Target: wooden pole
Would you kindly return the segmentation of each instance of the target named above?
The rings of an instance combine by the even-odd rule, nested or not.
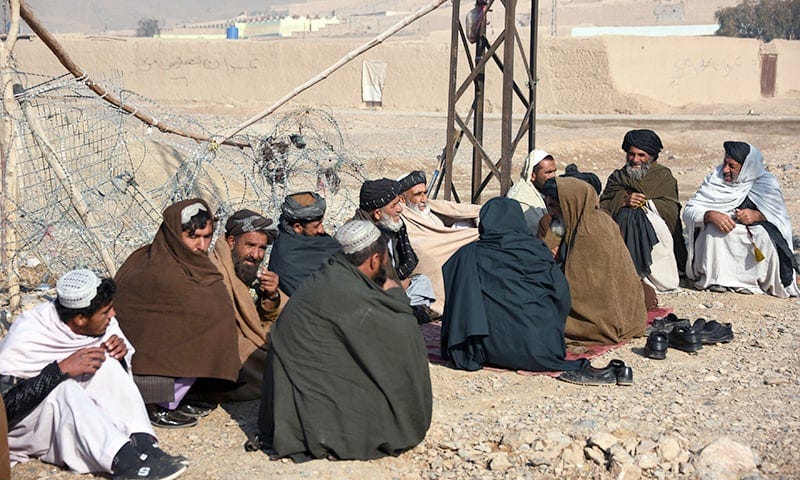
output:
[[[451,200],[451,191],[453,187],[453,159],[455,152],[455,146],[457,141],[455,113],[457,99],[458,99],[456,90],[457,84],[458,47],[460,19],[460,0],[453,0],[453,7],[451,23],[451,48],[450,55],[447,124],[444,170],[444,200]]]
[[[502,91],[501,140],[500,191],[500,196],[505,196],[511,186],[511,163],[513,154],[512,145],[512,134],[514,71],[514,55],[515,45],[514,38],[516,29],[515,20],[516,0],[505,0],[505,31]]]
[[[2,257],[0,261],[5,271],[5,275],[8,286],[9,308],[12,312],[17,308],[20,302],[20,288],[17,267],[13,263],[16,258],[17,244],[16,229],[16,206],[18,198],[16,137],[14,115],[18,110],[13,98],[13,77],[11,65],[11,56],[16,42],[19,29],[20,7],[20,0],[9,0],[11,20],[6,39],[0,46],[0,63],[4,110],[4,115],[0,137],[0,162],[2,162],[2,200],[0,222],[2,226]]]

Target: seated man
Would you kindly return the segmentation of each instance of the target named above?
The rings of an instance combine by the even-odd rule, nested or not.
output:
[[[531,371],[560,371],[581,369],[586,361],[567,361],[564,334],[565,323],[570,309],[570,293],[566,278],[543,242],[531,236],[518,203],[508,198],[493,198],[484,205],[480,214],[481,239],[462,247],[443,266],[448,297],[442,324],[442,355],[452,360],[457,369],[478,370],[485,364]]]
[[[599,209],[597,193],[590,184],[577,178],[562,177],[548,180],[543,189],[552,221],[545,241],[556,254],[556,261],[560,264],[569,284],[571,303],[571,309],[566,322],[565,335],[569,340],[586,344],[616,344],[644,334],[647,317],[643,290],[630,256],[619,233],[619,228],[607,212]]]
[[[11,463],[24,462],[31,458],[66,467],[77,473],[102,472],[110,473],[114,479],[173,479],[187,469],[185,457],[173,457],[160,450],[143,402],[129,371],[134,349],[118,326],[113,305],[116,284],[110,279],[100,280],[91,270],[72,270],[61,277],[56,284],[57,298],[21,314],[14,322],[0,347],[0,381],[8,422],[8,441]]]
[[[522,207],[526,222],[531,233],[536,233],[540,219],[548,212],[541,192],[545,181],[556,176],[556,164],[552,155],[545,151],[536,149],[530,152],[523,165],[520,178],[509,190],[505,197],[518,201]]]
[[[755,147],[744,142],[724,141],[725,156],[722,164],[707,176],[697,192],[687,203],[683,215],[686,226],[688,256],[686,266],[687,277],[694,281],[696,288],[722,292],[728,289],[744,294],[764,292],[777,297],[799,296],[795,274],[798,268],[792,249],[791,224],[781,189],[775,176],[765,170],[762,153]]]
[[[198,422],[195,417],[206,415],[209,411],[188,403],[179,407],[181,401],[196,380],[201,377],[236,382],[240,366],[236,325],[230,320],[235,318],[235,310],[223,276],[209,258],[207,251],[213,234],[214,223],[209,206],[205,201],[196,198],[178,202],[165,209],[162,223],[152,243],[134,251],[122,265],[116,275],[119,291],[115,304],[121,326],[137,347],[136,360],[133,366],[134,378],[148,407],[151,421],[156,426],[174,428],[193,426]]]
[[[287,304],[271,331],[270,347],[258,424],[262,442],[280,457],[289,457],[297,461],[313,458],[371,459],[389,455],[397,455],[421,442],[431,423],[432,397],[426,350],[407,299],[399,285],[388,276],[387,244],[376,227],[368,221],[350,221],[339,229],[335,237],[342,244],[342,252],[331,257],[318,273],[308,279]]]
[[[403,210],[399,182],[386,178],[376,180],[368,180],[363,183],[360,190],[360,206],[353,219],[369,221],[376,225],[383,234],[388,244],[390,260],[390,276],[401,283],[406,292],[419,323],[429,322],[433,313],[429,307],[436,299],[431,281],[426,275],[412,274],[418,265],[418,257],[410,242],[406,226],[400,215]]]
[[[600,197],[600,207],[609,212],[618,224],[639,276],[644,281],[660,292],[674,291],[679,285],[679,271],[685,264],[685,245],[683,240],[677,182],[669,169],[657,162],[658,154],[663,147],[660,139],[652,130],[630,130],[624,137],[622,149],[626,154],[626,163],[624,167],[614,171],[607,180],[605,189]]]
[[[280,233],[273,246],[270,256],[269,268],[280,276],[280,288],[290,297],[307,276],[321,267],[325,260],[340,249],[338,242],[326,233],[323,223],[326,207],[325,199],[313,192],[302,192],[286,196],[281,207],[281,214],[278,228]]]
[[[421,171],[414,171],[400,179],[401,199],[404,207],[400,215],[407,229],[409,240],[419,259],[415,272],[425,275],[431,280],[436,300],[430,307],[437,317],[443,312],[445,299],[444,286],[441,270],[442,266],[455,251],[478,238],[478,230],[475,226],[480,209],[479,205],[457,203],[448,201],[428,199],[425,173]]]
[[[223,388],[221,392],[214,392],[213,383],[204,397],[218,401],[241,401],[258,399],[261,393],[261,385],[266,358],[267,338],[270,326],[278,316],[282,303],[278,275],[267,270],[259,271],[268,243],[276,234],[272,220],[246,209],[236,212],[227,219],[225,235],[216,240],[214,251],[209,257],[223,276],[225,285],[233,303],[238,336],[240,371],[238,381],[241,385],[231,390]]]

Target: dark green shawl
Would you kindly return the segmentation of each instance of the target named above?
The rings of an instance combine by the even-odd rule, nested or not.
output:
[[[431,421],[432,397],[426,350],[405,293],[399,287],[385,292],[339,254],[335,254],[295,292],[270,332],[270,343],[259,422],[263,442],[281,456],[323,458],[329,455],[341,459],[369,459],[398,454],[416,445],[423,439]]]

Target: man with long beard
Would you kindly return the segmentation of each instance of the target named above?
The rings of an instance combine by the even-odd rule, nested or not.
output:
[[[343,225],[335,235],[342,249],[326,261],[322,268],[299,288],[276,322],[271,332],[270,346],[258,423],[261,442],[278,457],[288,457],[298,462],[314,458],[369,459],[398,454],[416,445],[423,439],[431,423],[432,397],[426,350],[406,298],[398,283],[389,276],[387,241],[371,222],[354,220]]]
[[[719,292],[730,290],[743,294],[763,292],[777,297],[798,296],[796,277],[798,266],[792,250],[792,228],[781,189],[775,176],[765,170],[762,152],[754,146],[744,142],[728,141],[723,144],[725,154],[722,163],[706,177],[699,189],[687,203],[682,217],[686,225],[689,252],[686,267],[687,277],[694,281],[696,288]]]
[[[427,276],[414,273],[419,260],[410,242],[406,226],[400,215],[403,211],[400,182],[386,178],[365,181],[360,190],[359,207],[353,219],[371,221],[386,236],[390,260],[389,276],[401,284],[405,290],[418,321],[422,323],[430,322],[432,314],[430,306],[436,299],[431,281]]]
[[[260,397],[267,346],[267,336],[271,325],[277,317],[284,302],[279,287],[279,275],[266,269],[259,272],[269,241],[274,239],[277,233],[271,220],[253,211],[245,209],[236,212],[227,219],[225,236],[218,239],[210,258],[223,276],[225,285],[232,298],[238,335],[239,356],[241,364],[237,388],[213,393],[206,393],[205,397],[219,401],[237,401],[252,400]]]
[[[609,212],[620,227],[621,232],[638,274],[645,284],[661,292],[676,290],[679,283],[679,273],[685,263],[686,253],[681,224],[677,182],[669,169],[657,162],[659,153],[663,147],[660,138],[650,129],[627,131],[622,144],[622,149],[626,154],[626,166],[613,172],[608,178],[605,189],[599,199],[600,207]]]
[[[419,259],[416,272],[427,276],[431,280],[436,300],[430,307],[436,316],[443,314],[445,299],[445,292],[442,274],[442,266],[459,248],[478,239],[478,228],[476,228],[481,205],[459,203],[443,200],[433,200],[428,198],[425,172],[417,170],[399,179],[403,209],[400,215],[406,227],[411,244]]]

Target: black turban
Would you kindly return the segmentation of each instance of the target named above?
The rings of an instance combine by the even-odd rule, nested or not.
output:
[[[360,190],[359,200],[359,207],[366,212],[370,212],[380,208],[388,204],[398,196],[400,195],[400,182],[386,178],[376,180],[368,180],[363,183]]]
[[[326,200],[317,194],[309,191],[297,193],[287,196],[281,206],[281,212],[285,219],[292,221],[314,221],[320,219],[324,216],[326,209]]]
[[[723,144],[726,155],[734,160],[741,165],[745,160],[750,151],[750,146],[748,143],[736,141],[727,141]]]
[[[420,170],[415,170],[399,180],[400,186],[400,191],[404,192],[415,186],[419,184],[426,184],[426,177],[424,172]]]
[[[602,188],[602,184],[599,178],[596,174],[589,172],[580,172],[577,167],[574,163],[567,166],[564,174],[560,175],[560,177],[571,177],[579,179],[585,182],[590,184],[596,191],[598,195],[601,193]]]
[[[661,141],[657,134],[651,130],[647,129],[641,129],[637,130],[632,130],[626,133],[622,145],[622,150],[627,153],[631,146],[638,148],[648,153],[654,159],[656,159],[663,146]]]
[[[250,232],[259,231],[265,233],[272,239],[277,238],[277,230],[273,223],[272,219],[266,218],[255,212],[247,209],[243,209],[236,212],[228,218],[225,225],[226,231],[226,236],[238,236]]]

